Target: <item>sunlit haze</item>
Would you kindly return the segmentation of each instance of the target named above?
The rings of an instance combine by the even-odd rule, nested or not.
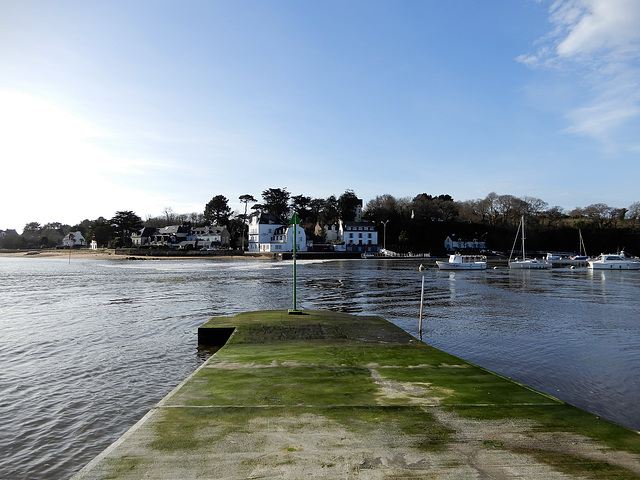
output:
[[[27,222],[76,224],[85,219],[111,218],[117,210],[132,210],[143,218],[160,215],[167,206],[177,213],[201,212],[212,197],[223,194],[238,213],[240,194],[259,196],[267,188],[285,188],[292,194],[323,198],[352,190],[366,202],[383,193],[399,197],[448,194],[458,201],[482,198],[491,193],[536,197],[567,210],[601,202],[620,209],[640,200],[640,1],[628,0],[366,1],[162,1],[58,2],[23,0],[0,2],[0,229],[22,230]]]

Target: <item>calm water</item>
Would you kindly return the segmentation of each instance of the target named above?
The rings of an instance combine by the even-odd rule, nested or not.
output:
[[[250,310],[292,308],[292,262],[258,261],[196,260],[146,261],[15,258],[0,258],[0,479],[67,479],[116,439],[210,355],[197,347],[197,327],[210,317]],[[483,272],[443,272],[431,268],[419,273],[419,261],[399,260],[298,261],[298,308],[339,310],[352,313],[381,315],[417,337],[421,277],[425,277],[424,342],[503,374],[590,411],[640,430],[640,272],[591,272],[585,269],[542,271],[510,271],[505,268]]]

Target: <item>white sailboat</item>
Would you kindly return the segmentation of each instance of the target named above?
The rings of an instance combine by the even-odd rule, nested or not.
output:
[[[586,266],[588,258],[587,256],[583,238],[580,229],[579,232],[579,254],[561,254],[547,253],[546,261],[551,264],[552,267],[563,267],[568,266],[572,268]]]
[[[519,228],[515,238],[508,263],[510,269],[548,269],[551,265],[546,261],[535,259],[527,259],[525,251],[525,227],[524,216],[522,216]],[[516,243],[520,232],[521,232],[522,252],[522,259],[515,258],[514,260],[511,260]]]

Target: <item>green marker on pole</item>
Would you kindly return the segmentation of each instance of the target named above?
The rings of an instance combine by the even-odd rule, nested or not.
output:
[[[298,313],[297,309],[296,296],[296,285],[297,281],[296,274],[296,264],[297,242],[297,225],[299,225],[300,221],[297,213],[294,213],[292,217],[290,222],[293,226],[294,235],[293,240],[293,310],[289,312],[293,314]]]

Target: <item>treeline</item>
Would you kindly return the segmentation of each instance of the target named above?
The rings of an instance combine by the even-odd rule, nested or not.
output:
[[[118,212],[110,219],[85,220],[74,226],[51,223],[42,226],[35,221],[26,225],[22,235],[5,235],[0,244],[3,248],[50,247],[61,245],[63,237],[70,232],[81,231],[88,242],[95,239],[99,246],[119,247],[130,245],[130,235],[144,226],[157,228],[176,224],[194,226],[211,225],[226,226],[231,235],[232,247],[239,246],[247,234],[247,220],[255,212],[274,213],[287,220],[296,211],[308,236],[316,245],[324,242],[324,226],[337,224],[339,219],[353,221],[361,205],[363,219],[378,224],[381,235],[384,227],[387,248],[401,252],[405,251],[443,253],[445,237],[485,240],[489,249],[503,251],[511,249],[520,218],[525,217],[527,228],[527,245],[530,250],[578,251],[578,231],[580,231],[590,254],[623,249],[640,254],[640,202],[635,202],[627,208],[615,208],[599,203],[567,212],[561,206],[549,206],[547,202],[534,197],[520,197],[490,193],[483,199],[456,201],[449,195],[431,195],[424,193],[411,197],[398,198],[388,194],[377,196],[363,205],[353,190],[346,190],[343,194],[320,198],[292,194],[285,188],[271,188],[263,191],[259,200],[251,194],[241,195],[238,200],[242,206],[240,213],[229,207],[229,199],[223,195],[216,195],[205,205],[203,211],[185,214],[176,213],[170,208],[165,208],[161,215],[143,220],[131,211]]]

